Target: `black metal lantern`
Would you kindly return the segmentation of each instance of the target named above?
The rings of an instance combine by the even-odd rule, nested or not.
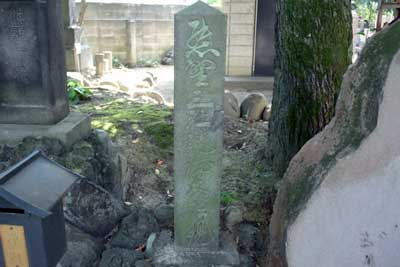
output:
[[[66,246],[65,224],[64,220],[62,198],[74,183],[81,177],[44,156],[41,152],[36,151],[19,163],[0,175],[0,266],[5,267],[55,267],[65,252]]]

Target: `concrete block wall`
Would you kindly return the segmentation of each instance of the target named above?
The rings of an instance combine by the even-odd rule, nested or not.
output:
[[[123,62],[134,65],[141,59],[161,59],[166,51],[174,47],[174,14],[187,6],[185,5],[157,5],[110,3],[89,3],[83,26],[83,40],[90,46],[93,53],[109,50]],[[226,73],[230,76],[251,76],[253,72],[255,34],[256,0],[224,0],[222,10],[228,16],[227,57]],[[81,10],[78,3],[77,10]]]
[[[227,14],[228,18],[227,62],[227,76],[251,76],[253,72],[254,51],[255,39],[256,8],[256,0],[224,0],[223,11]]]
[[[89,3],[84,22],[82,40],[89,45],[94,53],[109,50],[124,63],[135,65],[139,60],[146,59],[154,59],[161,60],[166,51],[174,47],[174,27],[173,18],[174,14],[185,7],[184,5],[154,5],[134,4],[112,3]],[[77,9],[79,11],[79,3]]]

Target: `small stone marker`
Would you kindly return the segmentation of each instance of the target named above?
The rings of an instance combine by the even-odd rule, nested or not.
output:
[[[68,115],[69,111],[66,90],[66,81],[63,36],[63,26],[60,0],[46,1],[2,1],[0,3],[0,123],[8,124],[55,124]]]
[[[104,55],[103,53],[99,53],[95,55],[95,60],[96,72],[96,76],[101,77],[104,75],[105,69]]]
[[[105,67],[105,72],[107,72],[108,73],[112,71],[113,67],[113,55],[112,51],[105,51],[103,52],[104,56],[104,60],[106,60],[109,62],[106,62]]]
[[[184,9],[175,15],[175,137],[175,208],[174,212],[175,220],[174,230],[175,236],[174,245],[170,244],[155,252],[153,262],[158,266],[200,267],[217,266],[237,266],[240,262],[235,242],[224,233],[220,234],[220,182],[222,170],[223,136],[225,56],[226,46],[226,16],[221,12],[200,1]]]
[[[223,139],[223,109],[226,37],[226,15],[200,1],[176,14],[175,21],[175,142],[175,190],[176,194],[175,207],[175,243],[178,248],[187,249],[214,250],[219,247],[220,180],[222,163]]]

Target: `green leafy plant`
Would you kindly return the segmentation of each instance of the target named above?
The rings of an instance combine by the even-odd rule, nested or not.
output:
[[[233,192],[228,192],[224,191],[220,193],[221,202],[223,205],[227,205],[232,204],[238,201],[235,196]]]
[[[121,69],[125,67],[125,66],[118,58],[114,57],[113,58],[113,63],[112,61],[113,67],[114,68]]]
[[[70,78],[67,82],[67,90],[68,98],[71,103],[76,104],[80,102],[81,101],[85,101],[89,99],[92,94],[93,93],[89,90],[91,89],[86,88],[78,81],[71,79]]]
[[[158,67],[160,64],[159,60],[155,59],[139,59],[137,63],[137,66],[142,67]]]

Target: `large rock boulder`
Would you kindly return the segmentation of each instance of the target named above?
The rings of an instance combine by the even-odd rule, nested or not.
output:
[[[152,213],[148,209],[141,208],[133,212],[123,220],[118,231],[112,239],[111,242],[111,246],[115,247],[119,247],[129,249],[136,249],[141,246],[146,244],[147,239],[152,233],[156,233],[160,231],[160,228],[156,219]]]
[[[371,38],[357,61],[346,73],[336,108],[336,116],[324,131],[309,141],[293,159],[284,177],[276,201],[270,229],[271,239],[268,259],[264,266],[275,267],[291,266],[296,267],[326,267],[349,266],[356,267],[375,266],[398,267],[400,260],[398,249],[400,245],[400,211],[399,207],[400,199],[400,120],[396,117],[400,110],[400,21]]]
[[[125,249],[116,248],[112,248],[103,252],[101,261],[99,267],[131,267],[135,266],[135,262],[144,259],[144,253],[138,251],[134,251]]]
[[[122,202],[113,196],[103,188],[86,179],[83,179],[73,187],[71,191],[65,199],[66,207],[66,218],[87,232],[97,237],[103,237],[109,233],[127,213],[127,211]]]
[[[256,121],[261,119],[262,117],[263,112],[267,106],[267,101],[266,97],[260,94],[250,94],[242,103],[240,109],[242,119],[243,118],[248,119],[246,120]]]
[[[89,235],[84,233],[77,228],[69,224],[66,224],[67,250],[62,259],[56,267],[92,267],[99,258],[103,247],[101,241],[94,238]]]
[[[224,96],[224,114],[227,116],[234,118],[239,118],[240,116],[240,109],[238,100],[235,95],[228,91],[225,91]]]

